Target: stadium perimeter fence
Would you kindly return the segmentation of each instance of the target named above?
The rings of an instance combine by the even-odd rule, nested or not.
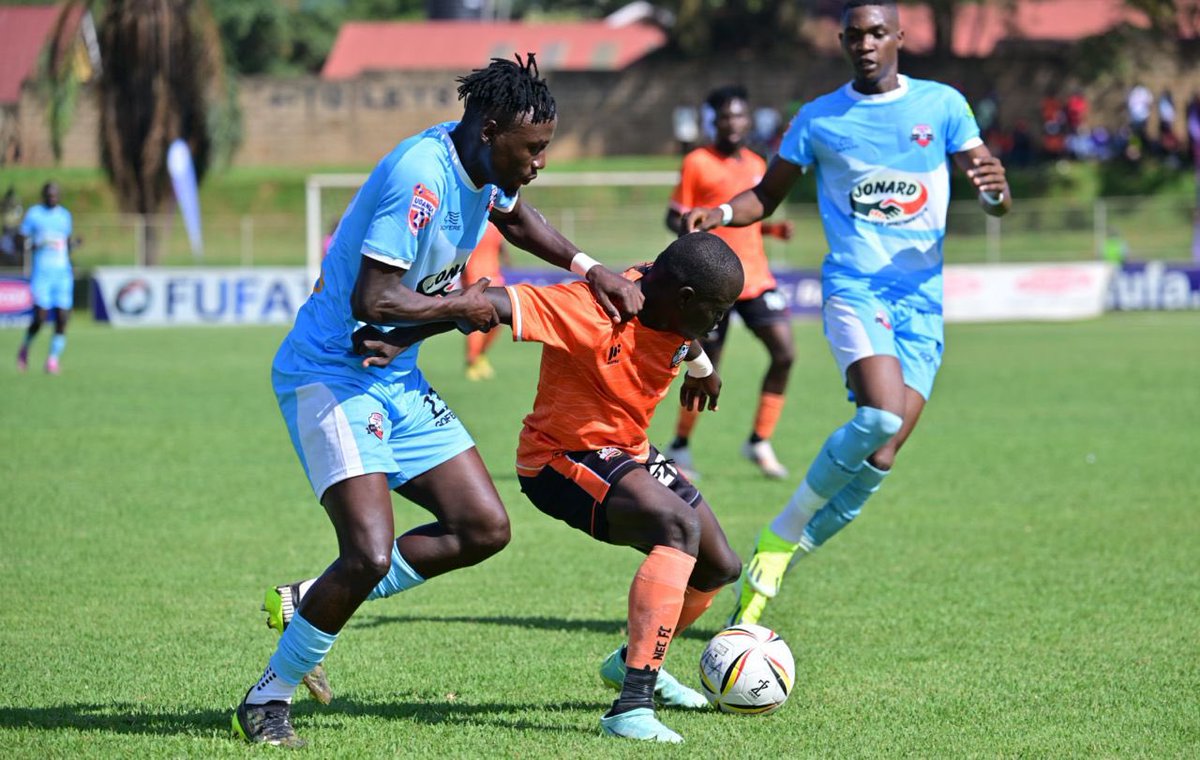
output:
[[[1186,199],[1175,197],[1117,197],[1084,202],[1054,199],[1019,199],[1010,214],[1000,221],[983,215],[974,200],[956,200],[950,204],[945,252],[947,263],[1010,263],[1096,260],[1117,251],[1135,260],[1191,261],[1195,207]],[[306,208],[287,213],[203,216],[204,253],[193,253],[178,215],[153,217],[119,214],[75,214],[76,233],[85,241],[73,258],[82,271],[94,266],[138,266],[147,264],[157,239],[158,265],[293,266],[307,263],[312,270],[321,257],[322,244],[364,177],[360,175],[314,175],[309,181]],[[615,267],[653,258],[673,237],[665,225],[666,208],[676,176],[674,172],[544,174],[521,194],[579,247]],[[795,203],[782,206],[772,218],[792,220],[796,233],[790,242],[767,240],[767,253],[775,269],[817,269],[827,249],[816,204]],[[523,268],[542,265],[536,258],[518,252],[513,263]],[[19,263],[9,261],[9,270],[20,269]]]

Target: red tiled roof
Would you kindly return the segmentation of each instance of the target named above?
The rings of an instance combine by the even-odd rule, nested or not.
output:
[[[61,8],[55,6],[0,6],[0,104],[13,104],[18,101],[22,84],[35,73],[42,50],[49,37]],[[82,11],[78,9],[74,14],[75,18],[68,26],[73,29]]]
[[[614,28],[601,21],[529,24],[516,22],[427,21],[423,22],[349,22],[342,26],[321,74],[324,79],[350,79],[365,71],[390,70],[449,69],[467,71],[484,66],[493,57],[511,58],[515,53],[535,52],[542,70],[620,70],[666,43],[666,35],[655,26],[635,24]]]
[[[1150,26],[1144,13],[1127,7],[1124,0],[1018,0],[1011,10],[1004,4],[961,3],[956,10],[952,45],[955,56],[981,57],[991,55],[998,43],[1017,41],[1070,42],[1106,32],[1124,23],[1143,28]],[[917,54],[927,54],[933,50],[934,40],[933,16],[929,6],[902,4],[899,8],[901,26],[905,32],[904,50]],[[837,52],[837,31],[841,27],[837,19],[823,19],[814,29],[815,41],[827,52]],[[1179,12],[1180,32],[1183,39],[1200,37],[1200,25],[1181,4]]]
[[[1000,41],[1055,41],[1068,42],[1104,33],[1122,24],[1148,28],[1150,23],[1144,13],[1127,6],[1123,0],[1019,0],[1010,11],[1006,5],[963,3],[956,10],[953,38],[953,51],[956,56],[979,57],[989,55]],[[901,23],[906,35],[905,48],[911,52],[919,53],[932,51],[934,38],[933,16],[928,6],[900,5]],[[1197,32],[1182,6],[1180,10],[1181,34],[1185,37],[1195,37]]]

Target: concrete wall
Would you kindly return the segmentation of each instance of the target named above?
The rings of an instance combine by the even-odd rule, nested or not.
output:
[[[326,82],[316,78],[247,78],[239,83],[245,141],[235,160],[238,165],[365,166],[373,163],[404,137],[438,121],[456,119],[461,113],[454,79],[460,72],[429,71],[380,74],[343,82]],[[848,66],[837,58],[798,57],[794,60],[726,59],[706,62],[644,61],[621,73],[555,73],[549,78],[559,106],[560,124],[550,160],[586,156],[668,153],[675,151],[670,114],[677,105],[697,105],[711,87],[736,81],[748,86],[754,103],[788,110],[791,105],[835,88],[848,79]],[[973,100],[993,87],[1000,93],[1002,121],[1009,123],[1020,117],[1037,124],[1037,100],[1049,89],[1065,94],[1076,84],[1064,78],[1067,49],[1050,47],[1033,55],[1028,51],[939,65],[919,58],[902,62],[902,69],[915,76],[928,77],[959,86]],[[43,105],[28,87],[22,95],[17,117],[22,165],[52,165]],[[73,127],[64,142],[64,166],[94,166],[98,164],[97,115],[93,99],[82,94]],[[1200,63],[1194,58],[1139,68],[1138,78],[1156,92],[1170,86],[1180,107],[1200,85]],[[1111,79],[1084,88],[1093,102],[1093,121],[1118,126],[1124,118],[1124,96],[1133,78],[1126,81]]]

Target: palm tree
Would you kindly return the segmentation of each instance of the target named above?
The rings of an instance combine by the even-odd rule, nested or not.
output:
[[[146,222],[146,262],[153,264],[161,258],[162,238],[155,220],[171,207],[172,198],[166,164],[167,148],[177,138],[189,146],[199,182],[211,163],[214,145],[210,133],[213,111],[223,107],[218,99],[227,92],[219,33],[204,0],[68,0],[60,15],[62,23],[81,7],[98,18],[101,70],[95,90],[99,101],[101,161],[123,211],[139,214]],[[52,47],[47,57],[49,79],[53,86],[69,86],[72,74],[66,57]],[[54,35],[52,45],[60,45],[60,35]]]

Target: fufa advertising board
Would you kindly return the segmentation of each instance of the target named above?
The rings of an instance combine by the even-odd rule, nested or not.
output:
[[[304,267],[211,269],[207,268],[125,268],[101,267],[94,271],[94,310],[97,321],[107,321],[116,326],[291,324],[299,308],[311,292],[312,285]]]

